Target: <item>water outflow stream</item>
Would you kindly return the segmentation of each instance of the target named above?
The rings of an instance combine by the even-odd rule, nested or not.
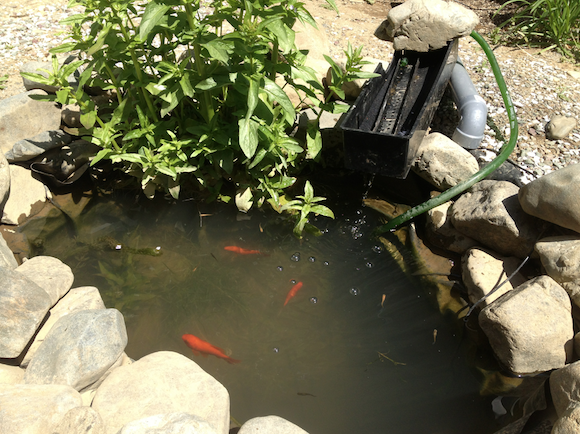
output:
[[[239,216],[231,205],[201,205],[192,201],[171,205],[161,201],[135,201],[133,197],[95,198],[74,223],[33,237],[43,249],[35,253],[56,256],[73,268],[76,286],[93,285],[99,288],[107,307],[116,307],[124,314],[130,340],[125,352],[134,360],[159,350],[173,350],[191,358],[226,387],[231,395],[231,415],[240,422],[259,416],[275,414],[288,419],[312,434],[492,433],[496,427],[490,403],[492,399],[478,396],[479,385],[460,352],[456,326],[442,316],[418,282],[405,274],[370,231],[380,224],[377,212],[360,206],[360,191],[355,200],[342,195],[329,203],[338,215],[335,221],[321,218],[316,222],[325,232],[321,237],[307,236],[302,242],[291,236],[291,228],[280,223],[276,215],[259,212]],[[195,356],[182,340],[182,334],[192,334],[224,349],[225,354],[242,362],[232,365],[219,358]],[[228,245],[258,251],[262,254],[241,254],[223,249]],[[303,285],[284,306],[288,292],[300,281]]]

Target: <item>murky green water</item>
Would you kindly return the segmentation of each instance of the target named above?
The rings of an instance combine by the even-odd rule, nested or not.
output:
[[[370,232],[378,223],[378,214],[360,206],[360,193],[351,198],[336,197],[332,208],[342,210],[334,221],[321,218],[318,223],[326,234],[300,242],[290,235],[291,229],[278,223],[275,216],[254,212],[240,221],[233,207],[186,202],[170,206],[161,201],[150,202],[129,197],[93,200],[74,225],[66,224],[57,233],[33,235],[44,246],[38,253],[56,256],[72,267],[76,286],[93,285],[100,289],[107,306],[119,308],[125,316],[129,338],[126,354],[135,359],[159,350],[173,350],[191,358],[223,384],[230,391],[232,416],[241,422],[253,417],[274,414],[287,418],[312,434],[381,433],[492,433],[496,427],[488,398],[479,397],[477,381],[462,359],[456,327],[441,315],[415,279],[406,276]],[[212,356],[206,358],[194,355],[180,337],[189,332],[221,348],[242,363],[232,365]],[[260,250],[265,255],[240,255],[224,250],[225,245]],[[296,280],[304,285],[285,307],[286,296]]]

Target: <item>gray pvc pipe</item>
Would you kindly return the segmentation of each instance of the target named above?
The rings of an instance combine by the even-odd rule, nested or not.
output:
[[[464,66],[458,58],[451,75],[450,82],[453,97],[460,114],[461,118],[457,127],[451,139],[466,149],[476,149],[479,145],[483,138],[487,119],[487,105],[475,88]]]

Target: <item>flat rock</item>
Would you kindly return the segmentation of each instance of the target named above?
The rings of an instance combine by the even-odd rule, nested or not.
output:
[[[0,150],[4,153],[10,151],[15,143],[23,139],[33,137],[44,131],[53,131],[59,129],[61,120],[60,108],[53,102],[41,101],[37,101],[30,98],[31,95],[47,95],[46,91],[38,90],[32,90],[1,100],[0,101]]]
[[[31,359],[24,378],[25,384],[66,384],[77,390],[81,390],[98,380],[121,355],[127,343],[127,336],[123,317],[120,312],[115,309],[97,309],[75,312],[60,318],[49,332]]]
[[[51,434],[106,434],[105,426],[103,421],[99,414],[93,409],[87,406],[81,406],[70,409],[58,423],[54,427]]]
[[[580,307],[580,236],[554,236],[541,239],[536,245],[535,248],[539,255],[542,264],[547,274],[562,286],[568,293],[573,302]]]
[[[50,315],[46,321],[41,327],[35,336],[32,343],[21,361],[20,366],[24,367],[28,366],[30,360],[46,337],[48,333],[60,318],[71,313],[84,310],[97,309],[106,309],[98,288],[91,286],[86,286],[70,289],[50,310]]]
[[[478,241],[484,246],[494,250],[504,256],[514,256],[520,258],[524,258],[533,251],[534,245],[540,234],[543,226],[541,221],[534,218],[524,212],[518,200],[518,187],[506,181],[499,181],[485,180],[478,183],[456,200],[451,211],[451,222],[455,229],[467,236]]]
[[[82,405],[80,394],[71,387],[63,385],[4,385],[0,384],[0,433],[29,434],[54,434],[53,429],[66,414],[70,410]]]
[[[531,374],[561,368],[571,359],[573,338],[574,334],[570,300],[565,290],[548,276],[541,276],[530,280],[505,294],[480,312],[478,322],[488,338],[495,355],[506,368],[517,374]]]
[[[441,191],[448,189],[467,179],[479,171],[479,166],[475,157],[462,147],[446,136],[440,133],[431,133],[424,138],[418,150],[417,156],[412,167],[413,171]]]
[[[117,368],[106,378],[98,389],[93,401],[92,406],[103,418],[107,427],[107,434],[116,434],[123,426],[132,421],[164,413],[186,412],[204,419],[213,427],[217,434],[227,434],[229,427],[229,396],[227,390],[216,380],[204,371],[193,361],[178,353],[164,351],[148,355],[129,365]]]
[[[2,211],[7,200],[8,200],[10,189],[10,175],[9,164],[3,152],[0,152],[0,211]]]
[[[497,285],[505,281],[518,267],[522,261],[514,257],[504,257],[494,252],[478,248],[471,248],[462,256],[462,274],[463,282],[467,289],[470,301],[474,304],[488,294]],[[527,280],[521,273],[517,273],[512,279],[504,284],[493,293],[480,303],[482,307],[487,306],[502,295],[523,283]]]
[[[259,417],[253,418],[244,423],[238,433],[239,434],[257,434],[261,433],[276,434],[307,434],[307,432],[298,426],[278,416],[271,415],[269,416]]]
[[[572,131],[576,127],[577,123],[576,118],[568,117],[560,115],[555,115],[546,126],[545,129],[546,136],[551,140],[560,140],[566,138]]]
[[[447,250],[457,253],[462,254],[469,249],[478,245],[478,242],[456,230],[450,222],[449,213],[453,202],[449,201],[429,210],[426,214],[426,236],[428,241],[435,246]]]
[[[70,267],[58,259],[50,256],[36,256],[26,261],[15,270],[21,273],[34,282],[48,293],[51,299],[53,305],[64,295],[69,291],[74,280],[74,276]]]
[[[3,235],[0,232],[0,268],[3,267],[12,269],[16,269],[18,267],[18,263],[15,258],[13,253],[7,243]]]
[[[580,233],[580,201],[578,197],[577,187],[580,183],[580,164],[573,164],[543,176],[522,187],[518,193],[519,200],[524,211],[531,215]]]
[[[17,225],[29,217],[35,214],[41,209],[49,194],[43,183],[37,180],[28,169],[15,165],[10,165],[11,188],[9,197],[4,208],[1,222],[6,224]]]
[[[0,305],[0,358],[15,358],[22,352],[34,334],[51,307],[50,296],[41,288],[25,276],[13,270],[5,268],[0,268]]]
[[[152,416],[127,423],[117,434],[216,434],[215,430],[208,422],[197,416],[183,412],[162,414]]]
[[[10,162],[16,162],[27,161],[38,156],[51,149],[58,148],[71,142],[71,137],[63,131],[59,129],[60,130],[48,131],[44,131],[31,138],[23,139],[15,143],[11,150],[6,153],[6,159]]]
[[[425,52],[438,49],[446,46],[448,42],[455,38],[469,35],[479,22],[477,15],[468,9],[454,2],[441,0],[408,0],[388,12],[387,19],[375,30],[375,36],[382,40],[393,41],[395,50],[409,50],[421,52]]]
[[[562,416],[567,408],[571,405],[580,405],[580,361],[572,363],[562,368],[556,370],[551,374],[549,383],[551,395],[556,412],[558,416]]]

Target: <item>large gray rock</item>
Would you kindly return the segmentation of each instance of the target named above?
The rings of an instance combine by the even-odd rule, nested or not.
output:
[[[9,164],[3,152],[0,152],[0,213],[3,209],[5,204],[8,199],[10,190],[10,175]]]
[[[536,245],[535,248],[539,255],[541,262],[545,269],[547,274],[562,286],[568,293],[573,302],[580,308],[580,236],[575,237],[571,236],[555,236],[541,239]]]
[[[60,318],[48,334],[30,361],[25,373],[24,382],[28,384],[66,384],[79,391],[97,381],[120,357],[127,343],[127,336],[123,317],[120,312],[115,309],[80,310]]]
[[[427,240],[435,246],[443,249],[462,254],[469,249],[478,245],[478,242],[456,230],[451,223],[449,213],[454,202],[450,201],[429,210],[426,214],[426,234]]]
[[[575,231],[580,233],[580,202],[577,189],[580,184],[580,164],[574,164],[561,169],[539,178],[522,187],[519,193],[519,200],[524,211],[529,214],[558,225]]]
[[[5,153],[12,149],[13,145],[20,140],[33,137],[44,131],[59,130],[61,119],[60,108],[53,102],[41,101],[37,101],[30,98],[31,95],[47,95],[47,93],[41,90],[32,90],[1,100],[0,101],[0,151]]]
[[[48,293],[22,274],[8,268],[0,268],[0,305],[0,358],[15,358],[23,351],[52,305]]]
[[[580,405],[570,405],[564,412],[555,422],[552,429],[551,434],[578,434],[580,431]]]
[[[580,405],[580,361],[572,363],[562,368],[555,370],[550,376],[550,390],[555,410],[558,416],[562,416],[568,407]]]
[[[4,208],[1,222],[7,224],[17,225],[29,217],[37,213],[45,202],[49,194],[43,183],[34,178],[30,171],[20,166],[14,165],[10,165],[11,188],[9,197]]]
[[[90,407],[86,406],[71,408],[64,416],[52,429],[51,434],[105,434],[106,430],[102,419],[96,411]]]
[[[390,10],[387,16],[387,20],[383,22],[375,32],[375,36],[382,40],[393,41],[395,50],[408,50],[424,52],[441,48],[447,45],[448,41],[458,37],[469,35],[479,22],[477,15],[468,9],[454,2],[441,0],[407,0],[402,4]]]
[[[271,415],[271,416],[260,417],[252,418],[243,424],[238,434],[257,434],[261,433],[276,434],[307,434],[306,431],[294,424],[278,416]]]
[[[467,290],[470,301],[474,303],[486,296],[495,286],[502,283],[517,269],[521,262],[520,259],[512,257],[503,257],[493,252],[477,248],[472,248],[465,253],[462,258],[462,274],[463,282]],[[521,273],[517,273],[512,279],[504,284],[485,300],[481,302],[481,307],[487,306],[502,295],[516,287],[522,284],[527,280]]]
[[[177,413],[161,414],[133,421],[125,425],[117,434],[216,434],[215,430],[208,422],[197,416],[183,412]]]
[[[505,256],[515,256],[519,258],[524,258],[533,251],[534,245],[542,230],[542,222],[530,216],[523,211],[518,200],[518,187],[506,181],[497,181],[485,180],[476,184],[467,192],[462,195],[454,204],[451,211],[451,222],[458,231]]]
[[[96,287],[87,286],[83,287],[74,288],[67,292],[50,310],[50,315],[34,337],[32,344],[29,347],[19,366],[25,367],[29,365],[30,360],[46,337],[48,333],[60,318],[71,313],[84,310],[97,309],[106,309],[99,291]]]
[[[23,139],[15,143],[11,150],[6,153],[6,159],[10,162],[14,162],[27,161],[42,154],[48,150],[61,147],[71,142],[71,137],[62,130],[56,130],[54,131],[44,131],[31,138]]]
[[[69,291],[74,280],[74,276],[70,267],[58,259],[50,256],[36,256],[26,261],[15,270],[21,273],[34,282],[48,293],[51,299],[52,305],[56,304],[59,299]]]
[[[92,406],[103,418],[107,427],[107,434],[116,434],[123,426],[132,421],[164,413],[187,412],[208,421],[218,434],[227,434],[229,427],[229,396],[227,390],[212,377],[201,369],[195,362],[180,354],[172,352],[158,352],[146,356],[130,365],[117,368],[109,375],[97,390]]]
[[[3,267],[7,268],[14,269],[18,267],[18,263],[15,258],[13,253],[7,243],[2,234],[0,234],[0,268]]]
[[[510,291],[482,310],[479,315],[479,324],[487,336],[497,358],[511,371],[517,374],[531,374],[561,368],[570,360],[572,353],[573,325],[570,300],[564,289],[548,276],[540,276],[529,281]]]
[[[426,136],[421,143],[412,170],[424,179],[440,190],[446,190],[467,179],[479,171],[479,166],[475,157],[462,147],[446,136],[440,133],[431,133]]]
[[[80,394],[71,387],[63,385],[0,385],[0,433],[29,434],[54,434],[53,429],[65,415],[68,411],[82,405]]]

